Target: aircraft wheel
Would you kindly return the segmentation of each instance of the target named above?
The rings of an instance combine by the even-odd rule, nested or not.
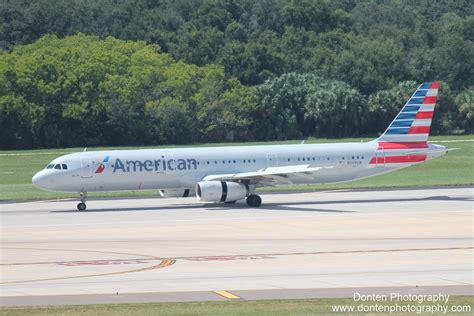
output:
[[[77,205],[77,209],[80,211],[82,211],[86,210],[86,204],[82,202]]]
[[[248,206],[255,207],[259,207],[261,205],[262,201],[261,197],[257,195],[249,195],[246,200]]]

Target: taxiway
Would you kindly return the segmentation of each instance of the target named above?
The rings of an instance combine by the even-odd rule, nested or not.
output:
[[[473,295],[473,221],[474,189],[468,187],[397,190],[348,190],[300,193],[283,193],[262,195],[264,205],[252,210],[242,202],[232,206],[200,203],[194,198],[181,199],[141,198],[89,200],[86,212],[75,211],[75,200],[45,201],[0,204],[1,236],[0,306],[49,304],[203,300],[216,299],[241,299],[346,296],[357,289],[361,291],[442,291]]]

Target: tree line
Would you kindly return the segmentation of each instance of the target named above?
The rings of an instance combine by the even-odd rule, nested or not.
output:
[[[157,144],[286,139],[292,138],[376,135],[386,127],[420,81],[439,80],[442,86],[432,131],[439,134],[474,131],[474,31],[473,3],[469,1],[346,1],[305,0],[297,1],[269,0],[256,1],[242,0],[138,0],[53,0],[21,1],[5,0],[0,5],[0,148]]]

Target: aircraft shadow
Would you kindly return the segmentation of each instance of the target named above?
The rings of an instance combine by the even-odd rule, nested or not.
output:
[[[424,198],[400,198],[378,199],[339,200],[321,201],[284,202],[284,203],[264,203],[259,207],[254,210],[274,210],[291,211],[312,212],[335,213],[356,213],[356,211],[352,211],[321,208],[308,208],[308,206],[335,204],[349,204],[372,203],[410,202],[425,201],[474,201],[471,197],[432,196]],[[115,212],[148,211],[162,211],[185,210],[192,207],[199,208],[203,210],[230,211],[230,210],[247,209],[248,207],[244,202],[233,204],[223,204],[219,203],[211,204],[172,204],[164,206],[148,207],[144,207],[110,208],[100,208],[83,211],[84,213],[93,212]],[[73,209],[61,210],[51,211],[51,213],[75,213],[79,211]],[[305,206],[307,207],[297,207],[299,206]]]

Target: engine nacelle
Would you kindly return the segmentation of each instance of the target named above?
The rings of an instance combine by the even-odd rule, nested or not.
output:
[[[182,189],[165,189],[159,190],[160,195],[163,197],[187,197],[192,196],[195,194],[194,190],[181,188]]]
[[[196,194],[197,198],[201,201],[216,202],[227,202],[236,201],[244,198],[249,195],[249,189],[248,185],[240,183],[235,182],[213,181],[203,181],[197,183],[196,188]]]

